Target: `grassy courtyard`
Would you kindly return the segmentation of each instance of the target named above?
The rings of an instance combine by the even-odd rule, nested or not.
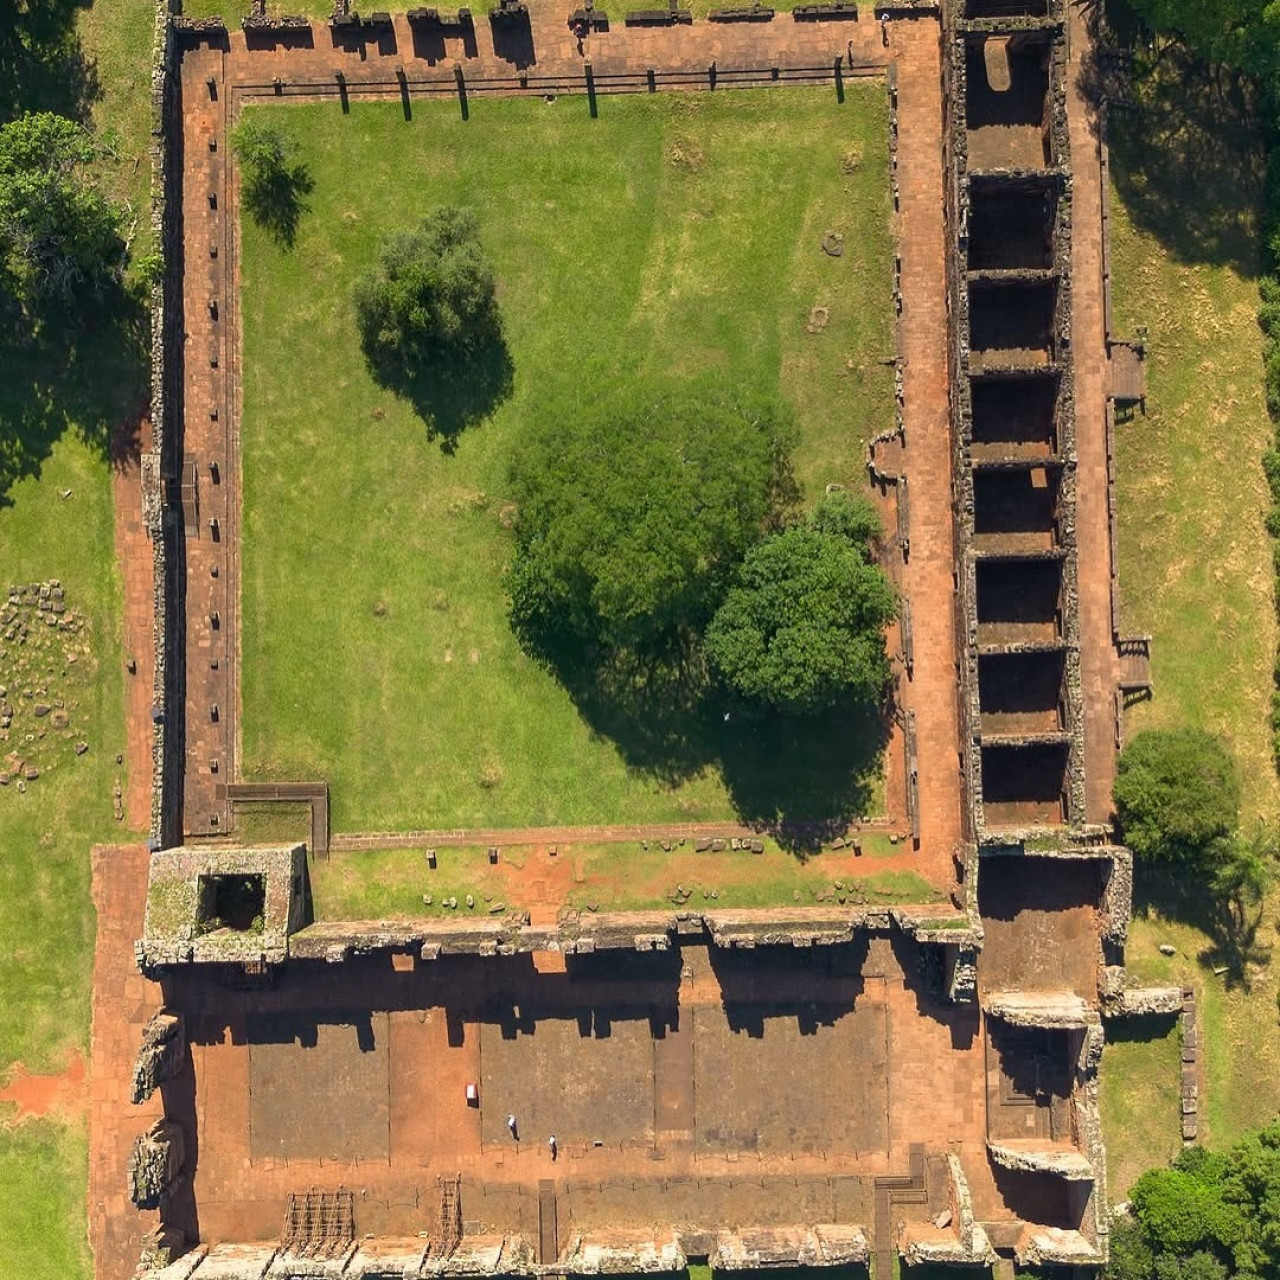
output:
[[[316,919],[385,919],[482,914],[497,907],[537,909],[544,920],[562,905],[583,910],[668,910],[687,893],[690,906],[735,909],[778,905],[939,903],[944,897],[914,872],[897,866],[876,869],[896,853],[884,837],[865,837],[862,862],[827,854],[801,862],[769,840],[763,855],[731,850],[696,853],[691,845],[664,852],[655,841],[644,851],[634,841],[564,846],[553,857],[544,847],[503,848],[498,866],[490,866],[485,848],[444,848],[437,851],[437,868],[429,868],[422,850],[336,852],[312,865],[311,880]]]
[[[795,407],[802,434],[795,464],[810,501],[829,483],[861,484],[864,440],[892,423],[891,246],[885,86],[858,81],[840,106],[829,89],[605,99],[592,122],[584,100],[475,102],[465,123],[452,102],[415,103],[410,123],[397,105],[265,107],[296,140],[315,184],[293,250],[283,250],[254,224],[243,225],[242,282],[244,350],[242,631],[243,771],[248,778],[328,778],[335,831],[725,818],[766,793],[771,764],[753,756],[754,744],[690,753],[673,768],[640,767],[626,739],[584,719],[566,691],[519,651],[506,623],[503,576],[512,551],[508,464],[523,423],[536,404],[588,405],[600,386],[652,374],[692,377],[712,369],[742,388],[781,395]],[[431,440],[410,408],[374,384],[361,357],[350,299],[355,278],[376,256],[379,239],[445,202],[474,209],[496,272],[514,372],[514,393],[450,452]],[[864,803],[873,808],[878,760],[862,761]],[[826,232],[843,234],[843,256],[822,251]],[[807,762],[789,748],[774,774]],[[822,803],[813,784],[791,809]]]

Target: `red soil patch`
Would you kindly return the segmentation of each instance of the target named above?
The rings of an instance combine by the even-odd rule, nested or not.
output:
[[[9,1103],[16,1104],[16,1113],[5,1118],[7,1123],[15,1123],[29,1117],[39,1117],[53,1114],[76,1117],[83,1116],[87,1108],[86,1063],[80,1052],[74,1052],[66,1069],[55,1075],[32,1075],[20,1062],[12,1065],[6,1085],[0,1089],[0,1104]]]

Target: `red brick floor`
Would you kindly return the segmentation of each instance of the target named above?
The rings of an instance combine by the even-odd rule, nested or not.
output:
[[[160,1004],[159,987],[140,976],[133,959],[133,942],[142,932],[147,884],[147,849],[141,845],[96,847],[92,851],[92,892],[97,915],[91,1041],[91,1114],[89,1164],[89,1233],[95,1257],[95,1280],[129,1280],[136,1267],[142,1235],[154,1225],[159,1214],[136,1211],[127,1196],[127,1163],[133,1140],[161,1114],[159,1094],[142,1106],[134,1106],[130,1099],[132,1061],[141,1041],[142,1026]]]
[[[142,521],[140,455],[151,447],[151,423],[143,418],[136,432],[129,430],[113,457],[113,491],[115,522],[115,547],[124,587],[123,644],[126,661],[133,660],[134,670],[126,670],[127,782],[124,798],[125,820],[129,831],[145,831],[150,827],[152,769],[150,708],[152,703],[154,654],[153,631],[153,562],[151,545]]]
[[[921,870],[932,883],[947,883],[951,854],[962,837],[962,796],[959,758],[960,730],[954,618],[954,552],[952,518],[952,461],[947,374],[944,191],[942,152],[941,48],[936,22],[916,20],[891,23],[889,49],[897,63],[899,123],[898,158],[900,201],[898,232],[903,300],[900,333],[904,394],[905,446],[902,463],[910,491],[910,557],[902,572],[903,586],[913,602],[914,676],[898,686],[902,705],[916,714],[921,825]]]
[[[1085,732],[1086,820],[1100,824],[1110,818],[1115,753],[1113,699],[1118,673],[1112,628],[1110,583],[1113,566],[1109,534],[1106,429],[1108,367],[1103,303],[1101,169],[1096,117],[1079,89],[1078,76],[1091,45],[1088,26],[1077,7],[1071,6],[1071,51],[1068,108],[1073,172],[1072,281],[1072,344],[1074,357],[1077,458],[1077,528],[1080,646]]]

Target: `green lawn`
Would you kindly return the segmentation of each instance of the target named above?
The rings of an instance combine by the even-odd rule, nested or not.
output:
[[[0,644],[0,684],[20,688],[49,680],[67,704],[74,737],[90,744],[86,755],[76,756],[70,742],[40,743],[41,776],[20,795],[13,783],[0,791],[0,1077],[19,1059],[35,1072],[61,1070],[70,1051],[88,1053],[94,916],[90,893],[90,844],[129,836],[113,818],[112,785],[128,781],[115,759],[125,748],[119,577],[115,566],[112,497],[106,444],[111,430],[144,402],[146,366],[139,349],[102,317],[89,315],[81,331],[52,336],[37,350],[20,333],[0,332],[0,605],[11,583],[61,579],[68,608],[87,619],[74,665],[35,666],[32,645]],[[42,1280],[76,1280],[91,1275],[86,1223],[87,1137],[84,1122],[28,1121],[0,1132],[0,1275]],[[125,230],[136,253],[149,247],[148,84],[153,6],[150,0],[103,0],[78,10],[75,26],[95,88],[87,104],[107,152],[98,171],[107,191],[126,205]],[[29,107],[65,105],[74,92],[55,73]],[[16,744],[0,742],[0,762]]]
[[[1113,1203],[1125,1199],[1134,1180],[1148,1168],[1170,1161],[1182,1147],[1180,1117],[1180,1067],[1181,1037],[1177,1018],[1140,1018],[1109,1022],[1100,1091],[1107,1156],[1108,1190]]]
[[[1268,723],[1276,629],[1271,542],[1262,525],[1269,498],[1260,461],[1273,436],[1263,396],[1255,237],[1260,171],[1256,140],[1221,106],[1217,90],[1173,61],[1166,73],[1140,87],[1141,111],[1116,115],[1113,126],[1112,256],[1116,326],[1125,337],[1148,327],[1148,412],[1120,425],[1117,434],[1118,554],[1125,629],[1152,633],[1153,700],[1128,714],[1127,733],[1149,726],[1203,725],[1228,739],[1243,768],[1246,816],[1276,820],[1280,797]],[[1147,879],[1139,867],[1136,915],[1125,957],[1132,973],[1151,982],[1189,984],[1198,990],[1207,1081],[1200,1136],[1220,1148],[1280,1111],[1280,1024],[1269,957],[1280,899],[1268,900],[1244,984],[1214,973],[1216,944],[1200,923],[1149,902]],[[1104,1054],[1102,1099],[1114,1199],[1122,1199],[1133,1176],[1178,1150],[1178,1037],[1167,1030],[1144,1042],[1130,1032]],[[1174,958],[1159,954],[1161,942],[1177,947]]]
[[[850,83],[843,106],[828,89],[604,99],[593,123],[585,99],[475,101],[465,124],[453,102],[416,103],[407,124],[398,104],[266,107],[297,140],[316,184],[292,252],[246,224],[242,260],[244,340],[242,635],[243,773],[254,778],[326,777],[332,785],[336,831],[723,818],[767,791],[772,779],[756,760],[729,777],[709,758],[683,766],[676,777],[628,766],[628,745],[592,729],[556,681],[521,655],[506,625],[503,575],[512,551],[507,471],[513,444],[532,405],[589,403],[600,384],[660,372],[683,376],[713,368],[743,386],[781,393],[795,405],[803,433],[796,464],[810,500],[828,483],[864,483],[863,441],[892,424],[892,252],[887,174],[887,109],[883,83]],[[360,353],[349,299],[354,278],[375,258],[379,237],[446,201],[475,208],[497,273],[515,376],[513,396],[447,454],[408,408],[372,382]],[[828,230],[844,234],[844,256],[827,257],[820,244]],[[817,306],[830,309],[824,329],[806,331]],[[801,774],[801,756],[787,750],[782,762]],[[848,730],[822,749],[843,751]]]
[[[1146,727],[1191,723],[1219,733],[1230,743],[1248,780],[1245,805],[1250,814],[1276,816],[1280,794],[1268,723],[1277,637],[1271,543],[1262,523],[1270,500],[1260,462],[1274,435],[1264,401],[1256,276],[1237,255],[1210,245],[1197,254],[1136,222],[1120,188],[1111,201],[1115,322],[1121,335],[1132,336],[1142,324],[1149,332],[1147,412],[1117,428],[1117,501],[1119,516],[1119,568],[1124,628],[1153,635],[1152,668],[1155,697],[1127,716],[1129,734]],[[1205,200],[1243,213],[1256,208],[1258,193],[1252,169],[1223,165]],[[1124,164],[1124,140],[1113,152],[1113,167]]]
[[[545,903],[550,888],[567,907],[610,910],[670,909],[679,886],[690,892],[690,905],[741,908],[820,903],[924,904],[942,902],[942,895],[911,871],[876,870],[876,860],[895,853],[883,837],[864,839],[865,856],[855,875],[840,858],[841,869],[832,869],[832,857],[798,860],[769,840],[764,855],[735,851],[693,853],[692,844],[664,852],[655,841],[645,851],[635,842],[564,846],[553,859],[546,850],[527,847],[503,848],[499,867],[490,866],[485,848],[450,847],[437,850],[437,868],[429,868],[423,850],[336,852],[312,863],[311,880],[316,918],[329,920],[430,917],[436,915],[481,914],[497,902],[513,909]],[[464,907],[468,893],[475,899],[472,909]],[[450,897],[462,905],[454,909],[445,904]]]
[[[85,1229],[85,1188],[87,1181],[87,1144],[83,1125],[67,1126],[53,1120],[28,1121],[13,1129],[0,1128],[0,1184],[6,1191],[0,1198],[0,1275],[28,1280],[73,1280],[93,1274]]]

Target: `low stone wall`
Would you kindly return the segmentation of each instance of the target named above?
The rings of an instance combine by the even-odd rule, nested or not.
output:
[[[985,1231],[975,1220],[970,1190],[958,1157],[953,1152],[946,1156],[948,1172],[948,1221],[942,1218],[933,1223],[908,1223],[903,1228],[900,1240],[900,1254],[909,1266],[930,1265],[953,1265],[989,1267],[995,1264],[997,1256]]]
[[[168,13],[168,0],[155,0],[151,81],[151,222],[162,269],[151,295],[151,398],[152,448],[142,459],[143,516],[153,553],[153,636],[154,640],[151,837],[155,849],[181,840],[182,776],[184,753],[184,548],[180,514],[173,508],[168,488],[178,475],[181,452],[183,310],[182,297],[181,170],[172,152],[181,134],[174,22]]]
[[[139,1269],[137,1280],[283,1280],[315,1275],[338,1280],[383,1280],[391,1275],[407,1280],[426,1280],[430,1277],[528,1276],[533,1277],[659,1274],[675,1275],[684,1271],[689,1259],[677,1234],[654,1236],[635,1231],[620,1230],[606,1234],[575,1235],[554,1263],[537,1264],[531,1243],[523,1236],[464,1236],[452,1252],[434,1252],[431,1240],[385,1240],[364,1236],[343,1255],[322,1259],[296,1256],[273,1244],[201,1244],[168,1265],[154,1265],[166,1256],[153,1251],[153,1263]],[[706,1241],[714,1268],[725,1270],[755,1270],[771,1266],[810,1267],[865,1266],[869,1253],[865,1231],[857,1226],[820,1224],[772,1228],[744,1227],[717,1233]]]
[[[961,927],[949,928],[937,918],[911,909],[851,907],[817,908],[802,907],[736,911],[564,912],[556,925],[531,925],[527,912],[504,912],[452,922],[432,920],[321,922],[295,931],[288,939],[288,959],[339,962],[384,951],[413,952],[425,961],[451,955],[495,956],[547,951],[568,954],[591,954],[609,950],[662,951],[686,941],[709,942],[721,948],[751,948],[767,946],[810,947],[853,943],[859,933],[899,930],[923,945],[977,949],[981,938],[961,920]]]

